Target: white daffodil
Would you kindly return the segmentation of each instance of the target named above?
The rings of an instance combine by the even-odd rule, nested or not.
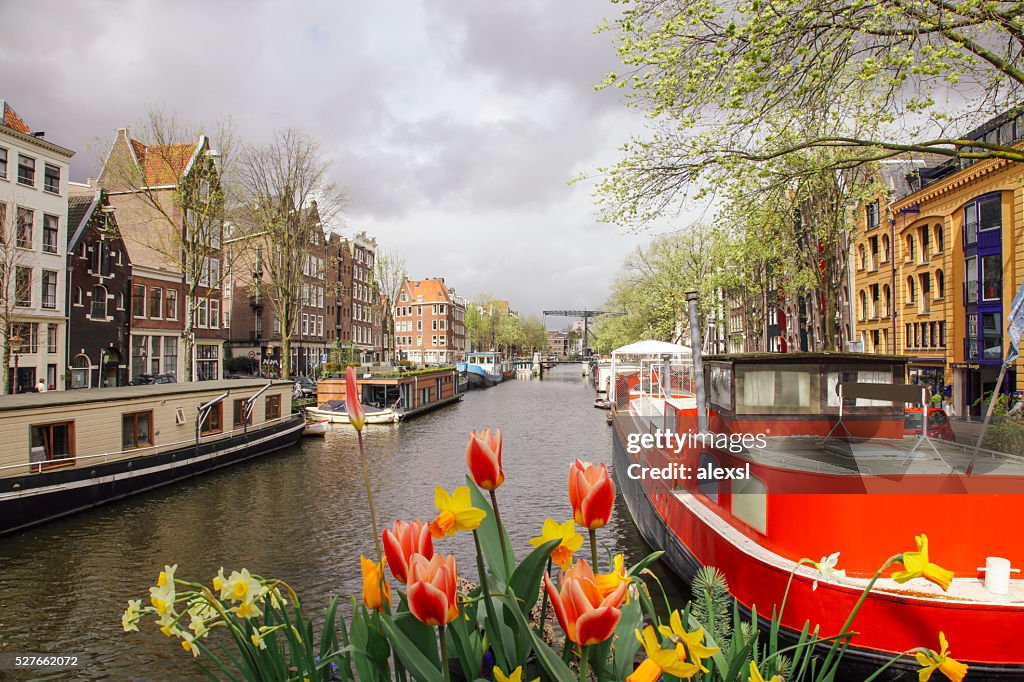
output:
[[[140,617],[141,600],[129,600],[127,608],[123,614],[121,620],[123,628],[125,632],[132,631],[139,631],[137,624]]]
[[[157,613],[161,617],[158,622],[162,625],[166,625],[174,620],[174,604],[176,597],[174,574],[178,565],[166,566],[164,570],[160,572],[156,586],[150,588],[151,602]]]
[[[836,552],[826,557],[822,557],[821,561],[814,564],[814,567],[818,570],[818,574],[813,581],[812,590],[816,590],[818,585],[818,580],[821,579],[827,582],[834,580],[837,582],[843,582],[847,578],[845,569],[835,570],[840,553]]]
[[[195,637],[189,632],[183,630],[179,630],[176,632],[182,639],[181,646],[188,652],[192,653],[193,657],[198,657],[200,652],[195,642]]]
[[[250,574],[248,570],[243,568],[241,572],[234,570],[223,584],[222,593],[222,597],[237,602],[253,601],[262,596],[265,590],[264,586]]]
[[[235,610],[236,615],[240,618],[248,619],[260,617],[262,613],[256,605],[254,601],[244,601]]]
[[[204,601],[197,601],[189,607],[188,612],[190,616],[190,621],[189,628],[194,632],[196,637],[201,637],[205,636],[209,629],[207,621],[217,615],[217,611]]]

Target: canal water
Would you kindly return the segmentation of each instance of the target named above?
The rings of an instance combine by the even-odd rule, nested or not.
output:
[[[308,615],[321,613],[330,596],[360,594],[359,554],[375,554],[353,429],[336,424],[324,439],[307,439],[291,449],[0,539],[0,653],[78,654],[82,666],[72,674],[0,671],[0,679],[62,679],[137,680],[203,679],[179,644],[157,633],[148,621],[139,633],[122,633],[119,619],[129,597],[148,601],[148,590],[164,564],[178,564],[178,577],[209,582],[219,568],[240,569],[285,580],[299,592]],[[562,521],[572,517],[567,497],[567,470],[574,458],[611,463],[611,429],[605,424],[605,412],[593,408],[594,390],[581,378],[579,365],[559,366],[542,380],[513,380],[484,391],[472,391],[458,403],[397,426],[367,427],[366,440],[379,521],[383,529],[395,519],[433,518],[433,490],[438,483],[449,490],[464,483],[466,434],[474,428],[500,427],[504,434],[503,462],[507,483],[497,491],[502,514],[520,557],[547,517]],[[628,565],[649,553],[620,498],[611,522],[598,536],[614,552],[624,552]],[[477,580],[471,535],[463,533],[436,543],[438,550],[455,553],[465,577]],[[661,572],[668,584],[677,580]]]

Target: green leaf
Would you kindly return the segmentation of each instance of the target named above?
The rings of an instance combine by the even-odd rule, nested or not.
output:
[[[538,661],[554,682],[577,682],[577,678],[562,659],[553,651],[548,646],[530,627],[525,617],[517,607],[513,606],[507,610],[512,613],[516,619],[518,626],[529,632]]]
[[[613,655],[613,680],[624,680],[633,670],[635,657],[641,645],[634,635],[635,630],[639,629],[642,624],[642,611],[638,600],[634,600],[622,607],[622,616],[619,624],[616,629],[615,644]]]
[[[503,558],[501,541],[504,537],[509,555],[509,561],[514,563],[514,553],[511,541],[504,529],[499,530],[493,508],[480,490],[467,474],[466,482],[470,490],[473,507],[485,510],[486,516],[477,531],[487,567],[498,579],[503,584],[507,584],[509,576],[512,572],[512,565],[507,565]]]
[[[426,625],[410,614],[399,614],[390,619],[394,624],[417,648],[434,666],[440,667],[440,661],[436,636],[433,627]]]
[[[395,625],[390,617],[383,617],[381,622],[386,635],[391,644],[396,655],[400,658],[407,669],[419,682],[442,682],[444,677],[441,669],[428,660],[414,643]]]
[[[661,558],[665,553],[664,551],[660,550],[651,553],[630,567],[627,573],[629,577],[636,577],[653,562]]]
[[[537,601],[544,571],[551,554],[560,543],[561,539],[554,539],[536,548],[515,568],[509,581],[509,589],[521,602],[521,607],[524,614],[529,614]]]

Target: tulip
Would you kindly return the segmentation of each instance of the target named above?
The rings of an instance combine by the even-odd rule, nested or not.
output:
[[[655,682],[661,678],[662,674],[666,674],[682,679],[689,679],[701,670],[700,666],[687,661],[684,644],[676,642],[673,646],[671,641],[665,642],[670,646],[664,647],[659,643],[654,626],[646,626],[642,634],[636,629],[635,634],[645,651],[647,658],[634,672],[627,677],[627,682]]]
[[[626,596],[627,584],[623,582],[610,594],[603,598],[598,589],[592,568],[582,559],[577,564],[564,573],[560,590],[556,589],[549,576],[544,574],[544,586],[560,625],[570,640],[582,647],[602,642],[611,637],[621,617],[620,606]]]
[[[595,530],[606,525],[611,515],[615,498],[615,488],[605,464],[595,465],[577,460],[570,466],[568,483],[569,499],[573,509],[575,522],[589,530]]]
[[[501,461],[502,437],[500,429],[493,432],[489,429],[485,429],[478,434],[475,430],[470,433],[466,450],[466,462],[471,476],[476,485],[482,489],[493,492],[504,483],[504,477]]]
[[[349,366],[346,371],[346,408],[349,420],[357,431],[361,431],[365,424],[365,414],[360,401],[360,394],[356,378],[355,369]]]
[[[471,495],[468,486],[455,487],[450,497],[441,485],[436,487],[435,494],[435,504],[440,514],[429,524],[430,533],[436,540],[448,535],[454,535],[457,531],[475,530],[486,516],[486,512],[472,506]]]
[[[380,611],[384,610],[385,604],[390,608],[390,586],[383,577],[383,566],[361,555],[360,559],[362,574],[362,597],[364,605],[368,608]]]
[[[538,547],[552,540],[561,539],[560,543],[551,554],[551,560],[564,571],[571,567],[573,553],[581,548],[583,543],[583,537],[575,531],[575,525],[573,521],[569,520],[562,524],[558,524],[554,519],[548,518],[543,523],[541,535],[529,540],[529,544]]]
[[[921,649],[915,654],[915,658],[922,667],[918,673],[920,682],[927,682],[933,673],[937,670],[954,682],[961,682],[967,674],[969,666],[949,657],[948,645],[944,633],[940,632],[939,636],[940,642],[940,649],[938,653],[929,649]]]
[[[414,554],[419,554],[429,559],[433,556],[433,545],[428,525],[420,520],[414,520],[411,524],[397,519],[394,524],[392,529],[386,529],[383,533],[383,546],[386,562],[396,580],[404,584],[408,581],[408,564],[410,557]]]
[[[415,553],[409,560],[407,594],[409,610],[418,620],[429,626],[442,626],[454,620],[459,614],[456,592],[457,572],[455,556],[436,554],[430,559]]]
[[[923,577],[941,587],[944,591],[948,590],[950,583],[954,577],[954,573],[929,561],[928,546],[928,540],[925,534],[915,537],[918,548],[917,552],[906,552],[902,554],[901,562],[907,570],[894,573],[892,577],[897,583],[903,583],[918,577]]]

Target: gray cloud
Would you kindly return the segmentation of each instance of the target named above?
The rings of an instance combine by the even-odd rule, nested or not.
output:
[[[640,128],[643,120],[623,107],[617,94],[592,89],[616,63],[611,34],[594,35],[594,27],[617,6],[591,0],[479,2],[444,0],[368,2],[182,2],[86,0],[78,2],[0,3],[0,23],[9,28],[0,47],[0,94],[37,130],[46,130],[48,139],[79,151],[72,168],[75,179],[94,173],[113,129],[140,120],[150,104],[159,103],[185,120],[208,123],[230,113],[244,139],[262,141],[277,127],[298,127],[317,137],[333,160],[338,183],[350,189],[345,231],[369,229],[383,245],[404,254],[414,277],[443,275],[466,296],[481,290],[504,297],[526,312],[569,305],[599,305],[623,256],[639,240],[594,222],[589,185],[566,186],[570,176],[616,159],[615,147]]]

